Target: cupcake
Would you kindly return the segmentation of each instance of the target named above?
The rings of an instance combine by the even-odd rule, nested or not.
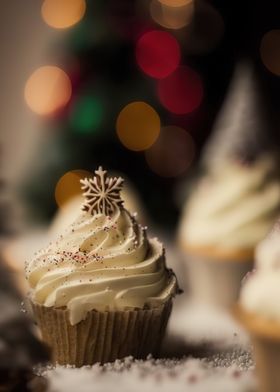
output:
[[[130,355],[139,358],[145,358],[149,353],[156,355],[160,347],[172,306],[172,300],[177,291],[177,281],[172,271],[166,268],[164,247],[156,238],[147,239],[146,229],[137,224],[136,219],[124,208],[120,193],[123,181],[121,178],[109,178],[101,167],[95,171],[95,177],[81,180],[84,197],[81,213],[69,228],[45,249],[39,252],[32,261],[26,264],[26,276],[31,290],[29,296],[35,319],[41,331],[42,338],[52,350],[53,362],[78,366],[109,362]]]
[[[237,318],[249,333],[252,340],[257,371],[261,392],[275,392],[280,390],[280,375],[279,371],[280,363],[280,308],[279,304],[280,292],[280,226],[278,222],[271,234],[263,241],[256,251],[257,257],[256,268],[255,272],[250,275],[244,284],[241,291],[239,303],[234,312]],[[278,241],[275,240],[278,236]]]
[[[224,106],[216,124],[213,136],[205,150],[202,162],[204,172],[194,187],[184,209],[179,231],[179,242],[186,261],[189,285],[194,298],[207,303],[226,306],[237,300],[242,278],[252,268],[255,246],[267,233],[280,210],[280,175],[278,154],[270,143],[271,135],[265,121],[265,117],[260,109],[261,100],[260,91],[256,86],[254,73],[250,65],[242,63],[234,74],[232,85]]]

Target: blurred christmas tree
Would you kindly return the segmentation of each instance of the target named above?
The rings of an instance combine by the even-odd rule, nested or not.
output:
[[[219,1],[213,2],[215,7],[209,2],[186,0],[168,0],[138,1],[134,0],[86,1],[78,0],[83,18],[69,30],[62,54],[58,59],[64,64],[63,69],[71,80],[72,92],[70,101],[61,109],[48,118],[48,128],[53,131],[46,140],[42,150],[38,152],[36,172],[24,185],[26,197],[35,217],[45,219],[52,215],[56,207],[53,195],[56,183],[62,175],[68,171],[78,169],[93,170],[100,165],[108,169],[125,173],[135,185],[157,223],[175,223],[178,213],[174,195],[174,187],[179,180],[191,175],[194,162],[199,158],[200,151],[210,132],[211,127],[224,96],[236,57],[248,49],[247,19],[251,12],[251,5],[240,2],[230,4]],[[120,140],[116,131],[118,116],[132,102],[144,102],[152,108],[160,119],[162,129],[159,136],[147,151],[127,148],[126,140]],[[64,5],[65,0],[45,0],[43,16],[51,25],[51,3]],[[142,132],[141,110],[136,122],[130,112],[130,126],[132,135],[135,127],[145,135],[146,125],[144,119]],[[238,32],[231,27],[241,17]],[[53,46],[54,53],[59,53],[62,48]],[[56,22],[60,19],[56,9]],[[149,33],[157,32],[156,36]]]

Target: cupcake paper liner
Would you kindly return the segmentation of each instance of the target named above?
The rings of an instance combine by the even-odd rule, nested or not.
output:
[[[86,365],[91,365],[98,362],[103,363],[110,362],[131,355],[137,358],[145,358],[149,354],[157,355],[164,335],[172,307],[172,300],[170,299],[164,304],[158,307],[150,309],[139,309],[119,311],[99,311],[93,310],[89,312],[86,319],[80,322],[75,325],[71,325],[69,319],[69,310],[65,308],[46,307],[41,305],[32,303],[33,310],[35,319],[41,331],[42,339],[51,349],[53,362],[62,365],[70,364],[79,367]]]
[[[237,321],[247,330],[250,335],[253,346],[253,353],[255,361],[259,387],[257,392],[276,392],[280,391],[280,374],[279,370],[280,366],[280,322],[269,320],[247,311],[239,304],[238,304],[233,307],[233,314]]]
[[[210,305],[226,307],[231,306],[238,298],[242,280],[247,273],[253,268],[253,260],[245,260],[241,261],[216,259],[215,257],[209,258],[192,254],[186,254],[187,280],[191,294],[196,301],[206,303]]]
[[[259,387],[258,392],[273,392],[280,391],[280,374],[279,370],[280,366],[280,340],[276,342],[273,340],[266,339],[259,336],[255,336],[251,335],[252,340],[257,373],[259,383]]]

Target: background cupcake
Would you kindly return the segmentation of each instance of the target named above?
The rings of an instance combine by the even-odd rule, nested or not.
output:
[[[279,239],[280,231],[279,220],[270,235],[264,240],[257,250],[257,269],[246,281],[241,291],[240,301],[235,313],[237,317],[250,334],[252,339],[257,369],[260,385],[260,391],[265,392],[274,392],[280,390],[280,377],[279,373],[280,359],[280,308],[279,304],[280,292],[280,261],[275,256],[280,254],[280,244]]]
[[[107,178],[106,172],[99,168],[95,173],[95,178],[82,180],[85,198],[82,213],[67,230],[65,234],[61,236],[38,254],[26,267],[26,274],[31,290],[30,297],[36,319],[41,330],[43,339],[52,349],[54,361],[63,364],[72,364],[79,366],[96,362],[107,362],[130,355],[137,357],[146,357],[149,353],[156,354],[161,343],[172,306],[172,299],[177,290],[176,278],[172,272],[166,268],[164,250],[162,245],[156,238],[149,240],[146,235],[146,229],[137,224],[134,217],[124,208],[119,194],[122,184],[122,178]]]
[[[242,277],[252,268],[254,251],[256,245],[268,232],[280,209],[280,177],[278,153],[271,144],[271,134],[274,130],[267,127],[266,114],[262,112],[262,90],[256,81],[254,71],[249,63],[241,63],[235,72],[230,90],[222,112],[217,121],[215,131],[203,158],[204,173],[197,183],[185,208],[179,231],[179,241],[186,258],[190,287],[195,297],[200,300],[217,304],[228,304],[237,299]]]

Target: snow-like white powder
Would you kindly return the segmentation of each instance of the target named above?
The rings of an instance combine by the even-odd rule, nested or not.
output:
[[[175,359],[166,358],[156,359],[149,357],[145,361],[139,360],[134,360],[130,357],[101,366],[97,365],[78,369],[60,366],[41,369],[42,375],[48,379],[50,392],[106,392],[114,390],[125,392],[168,392],[172,391],[181,392],[246,392],[255,391],[256,383],[254,372],[254,365],[246,335],[241,331],[228,314],[222,311],[211,309],[206,310],[189,303],[180,301],[179,305],[175,307],[170,326],[169,337],[165,342],[163,355],[168,356],[171,351],[175,356],[179,346],[186,356]],[[176,337],[174,345],[171,337]],[[173,351],[169,348],[173,346]]]
[[[104,366],[95,365],[91,367],[85,367],[78,369],[67,367],[60,367],[45,369],[42,374],[49,380],[49,392],[89,392],[93,391],[98,392],[107,392],[113,390],[125,392],[136,392],[141,391],[150,392],[155,391],[168,392],[172,391],[181,392],[191,391],[196,392],[246,392],[253,391],[255,387],[255,381],[252,369],[243,370],[237,365],[231,365],[228,367],[213,367],[211,363],[204,360],[182,358],[181,360],[159,359],[157,360],[149,358],[145,361],[134,360],[129,357],[122,361],[117,361],[112,364],[108,364]]]

